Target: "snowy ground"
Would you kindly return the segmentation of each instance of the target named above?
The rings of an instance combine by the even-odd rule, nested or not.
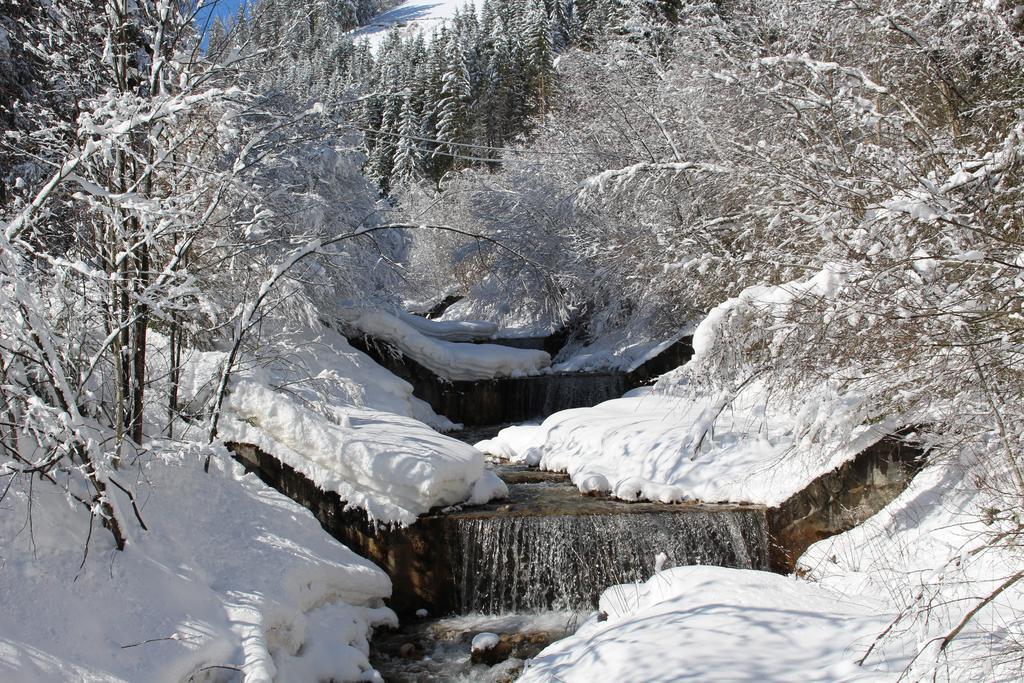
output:
[[[550,416],[540,426],[516,426],[501,431],[495,438],[475,444],[479,450],[518,463],[536,464],[544,469],[569,473],[574,484],[584,492],[608,492],[621,499],[672,502],[695,499],[710,502],[744,502],[777,505],[821,475],[838,466],[885,435],[893,426],[853,427],[847,438],[831,443],[804,444],[797,426],[805,419],[770,403],[759,386],[753,384],[726,410],[711,397],[641,390],[594,407],[563,411]]]
[[[907,675],[910,680],[927,679],[937,670],[940,679],[994,681],[1024,681],[1024,671],[1020,658],[1020,643],[1024,642],[1024,586],[1013,584],[980,610],[945,649],[941,642],[983,599],[1017,574],[1020,548],[1013,541],[1015,521],[1006,519],[988,500],[992,492],[978,485],[991,470],[991,463],[981,467],[963,457],[930,464],[895,501],[859,527],[811,546],[798,562],[809,578],[825,587],[850,595],[872,595],[884,598],[891,613],[904,612],[890,631],[891,636],[878,644],[866,664],[891,667],[907,644],[924,649]]]
[[[433,31],[442,27],[459,12],[470,5],[478,12],[483,4],[483,0],[409,0],[396,7],[373,18],[368,24],[355,32],[353,37],[357,40],[366,39],[374,50],[383,40],[391,28],[397,27],[406,35],[421,30],[428,35]]]
[[[367,661],[369,626],[395,622],[393,613],[380,605],[392,588],[383,571],[329,538],[310,513],[247,474],[221,449],[215,450],[209,473],[203,472],[204,449],[167,450],[147,454],[117,475],[140,494],[141,515],[149,530],[137,526],[126,499],[117,493],[118,502],[132,522],[127,551],[114,551],[108,531],[93,529],[87,558],[82,558],[89,532],[88,514],[52,499],[64,494],[50,483],[36,481],[30,490],[23,476],[9,491],[0,508],[0,681],[148,681],[225,680],[240,673],[248,682],[376,679]]]
[[[652,683],[674,681],[877,681],[889,677],[855,666],[856,659],[887,619],[878,602],[864,599],[855,600],[796,579],[763,572],[707,567],[680,567],[658,573],[644,584],[612,587],[601,596],[601,611],[608,615],[604,622],[592,617],[575,634],[552,645],[531,662],[520,681],[524,683],[615,681],[619,683]]]
[[[241,368],[227,398],[218,434],[221,441],[253,444],[286,463],[325,490],[337,492],[349,505],[364,509],[372,520],[409,524],[432,507],[466,502],[482,502],[504,495],[507,488],[484,465],[483,455],[461,441],[444,436],[430,427],[449,429],[455,425],[432,412],[427,404],[412,396],[412,386],[375,364],[368,356],[352,348],[339,332],[324,327],[315,334],[282,335],[272,343],[281,351],[262,366]],[[186,362],[182,396],[198,399],[212,390],[223,353],[194,353]],[[159,364],[163,347],[156,344],[153,363]],[[184,424],[177,433],[188,435]]]
[[[117,553],[106,530],[89,528],[89,514],[65,503],[66,494],[50,482],[18,476],[0,498],[0,673],[2,681],[143,681],[226,680],[242,676],[245,681],[379,680],[366,659],[371,626],[396,622],[393,613],[381,605],[392,589],[386,573],[329,538],[310,513],[243,472],[220,445],[208,448],[157,440],[115,476],[136,493],[147,530],[142,530],[125,496],[115,492],[115,501],[130,534],[126,551]],[[219,439],[250,442],[275,455],[381,522],[409,523],[432,506],[485,501],[506,489],[485,467],[482,453],[436,432],[421,419],[444,429],[453,426],[412,395],[412,388],[351,348],[338,332],[325,328],[297,335],[280,334],[269,340],[263,364],[239,368],[224,406]],[[191,351],[185,361],[179,394],[185,413],[197,412],[209,399],[225,354]],[[167,340],[154,333],[149,356],[154,377],[166,378]],[[181,439],[201,439],[201,423],[175,422],[175,435]],[[159,434],[166,406],[147,405],[148,431]],[[213,453],[209,474],[202,470],[207,453]]]

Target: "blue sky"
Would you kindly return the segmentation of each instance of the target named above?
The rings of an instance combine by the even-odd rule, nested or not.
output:
[[[197,14],[197,22],[200,27],[204,26],[207,19],[211,14],[215,16],[230,16],[234,15],[243,0],[207,0],[206,7]]]

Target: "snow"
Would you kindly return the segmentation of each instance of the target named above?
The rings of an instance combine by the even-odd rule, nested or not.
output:
[[[439,433],[430,427],[451,428],[453,423],[435,415],[428,405],[412,396],[412,387],[349,346],[343,336],[328,327],[314,333],[282,334],[274,341],[281,354],[262,367],[239,369],[225,402],[218,435],[223,441],[251,444],[283,461],[326,491],[336,492],[349,506],[364,509],[372,521],[407,525],[434,507],[464,503],[479,504],[507,494],[507,489],[492,471],[485,470],[483,455],[468,445]],[[198,403],[212,391],[224,353],[195,351],[184,363],[182,382],[182,400]],[[157,367],[166,356],[166,340],[155,336],[152,361]],[[151,413],[165,409],[161,406],[151,406]],[[184,424],[176,433],[189,434]],[[164,372],[153,371],[153,376],[165,376]]]
[[[489,339],[493,338],[498,331],[498,325],[494,323],[485,321],[445,321],[431,320],[421,316],[400,312],[398,317],[404,322],[426,336],[453,342],[464,342]]]
[[[529,662],[521,683],[559,680],[565,683],[602,681],[649,683],[684,680],[707,681],[868,681],[896,679],[858,666],[855,661],[888,618],[875,600],[850,600],[842,595],[802,581],[765,572],[696,566],[675,568],[660,572],[643,584],[616,586],[603,592],[599,606],[608,619],[590,618],[575,634],[553,644]]]
[[[367,355],[353,348],[344,337],[334,329],[322,327],[298,332],[283,332],[271,341],[274,350],[265,354],[274,358],[265,368],[242,368],[236,373],[240,377],[248,377],[278,387],[287,387],[289,392],[331,419],[337,420],[348,407],[361,407],[417,419],[441,431],[448,431],[456,426],[444,417],[436,415],[427,403],[413,396],[413,386],[379,366]],[[196,408],[209,398],[214,389],[225,354],[217,351],[206,352],[189,349],[183,361],[180,396]],[[168,339],[164,336],[152,331],[149,336],[149,361],[153,366],[149,374],[156,378],[155,387],[162,389],[168,370]],[[150,406],[154,423],[158,423],[166,408],[161,404]],[[164,391],[149,392],[158,395]]]
[[[214,447],[209,473],[203,472],[206,448],[153,444],[153,450],[116,475],[137,492],[146,532],[135,521],[125,496],[115,493],[116,503],[127,513],[129,538],[125,552],[115,551],[108,531],[95,527],[83,562],[90,517],[83,509],[61,504],[64,494],[52,484],[37,480],[29,491],[27,478],[19,478],[4,500],[0,521],[0,586],[5,602],[0,614],[0,679],[7,681],[151,681],[222,680],[238,671],[246,683],[292,680],[379,680],[366,659],[371,626],[395,623],[395,615],[381,604],[392,588],[383,571],[328,537],[311,514],[242,470],[221,447]],[[30,494],[34,500],[28,525]]]
[[[255,445],[289,465],[326,491],[336,492],[350,506],[364,509],[372,521],[409,525],[433,507],[459,504],[472,497],[475,502],[484,502],[495,494],[502,494],[501,487],[488,476],[478,487],[478,481],[485,477],[484,456],[469,445],[440,434],[417,420],[379,411],[351,407],[339,412],[337,421],[328,420],[291,396],[250,380],[242,380],[235,385],[230,398],[229,413],[222,418],[221,439]]]
[[[697,326],[688,323],[669,336],[660,339],[637,341],[635,332],[631,330],[619,330],[605,335],[593,342],[581,347],[568,347],[559,353],[552,370],[559,372],[589,372],[613,370],[631,372],[663,352],[687,335],[692,335]]]
[[[408,0],[398,6],[373,18],[368,24],[355,32],[353,36],[356,40],[365,39],[374,50],[380,45],[392,27],[399,27],[404,37],[416,32],[423,32],[428,35],[436,29],[446,25],[458,12],[462,12],[466,7],[473,6],[477,12],[483,7],[483,0]]]
[[[978,614],[958,638],[942,653],[937,651],[938,643],[980,599],[1019,571],[1019,552],[1012,544],[988,543],[1006,528],[989,501],[991,493],[976,484],[994,474],[991,463],[977,464],[964,457],[932,461],[893,502],[857,528],[810,546],[798,563],[807,576],[823,586],[850,595],[874,595],[886,601],[891,612],[907,607],[911,595],[919,599],[889,639],[881,642],[867,662],[883,662],[892,657],[892,649],[926,647],[908,676],[910,680],[929,679],[933,667],[940,667],[946,680],[1020,681],[1020,662],[1000,660],[998,653],[1009,643],[1020,641],[1022,626],[1019,615],[1024,607],[1024,587],[1013,585]],[[978,652],[991,653],[979,668]]]
[[[494,648],[500,644],[500,638],[497,634],[488,632],[482,632],[473,637],[471,645],[471,651],[474,652],[486,651]]]
[[[491,344],[470,344],[449,342],[424,333],[401,318],[382,311],[354,310],[343,314],[348,324],[363,333],[393,345],[404,354],[440,377],[456,381],[471,381],[504,377],[518,377],[539,374],[550,365],[550,357],[544,350],[520,349]]]
[[[838,430],[834,442],[806,442],[797,427],[808,418],[768,400],[761,385],[754,382],[725,409],[720,397],[640,390],[590,408],[567,410],[550,415],[540,426],[518,426],[504,429],[493,439],[476,443],[476,448],[494,456],[568,474],[582,492],[606,492],[621,499],[672,502],[695,499],[710,502],[749,502],[771,506],[780,504],[822,474],[842,464],[895,428],[895,423]],[[841,422],[846,416],[834,413],[830,418]]]

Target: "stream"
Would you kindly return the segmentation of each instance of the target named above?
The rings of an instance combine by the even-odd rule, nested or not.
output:
[[[796,559],[812,542],[854,527],[896,497],[921,465],[921,448],[894,438],[878,442],[833,471],[825,473],[780,505],[767,509],[759,505],[627,502],[601,495],[583,496],[566,475],[496,461],[489,464],[509,486],[509,497],[480,506],[433,509],[409,527],[382,527],[371,523],[364,511],[348,507],[336,492],[325,491],[286,464],[251,444],[228,444],[237,459],[273,487],[305,506],[335,538],[384,569],[392,579],[392,595],[388,603],[400,617],[400,628],[375,632],[370,645],[370,660],[388,682],[407,683],[442,681],[514,681],[526,661],[552,642],[574,632],[578,625],[595,615],[600,594],[613,585],[625,590],[651,577],[660,558],[662,567],[705,565],[790,572]],[[456,407],[466,427],[449,435],[474,445],[512,424],[535,423],[557,410],[597,403],[677,363],[689,346],[682,343],[630,373],[562,374],[471,382],[448,382],[431,375],[407,359],[386,358],[394,372],[413,381],[415,395],[429,402],[439,414]],[[478,636],[490,642],[473,653],[473,642]]]
[[[516,680],[526,661],[554,641],[574,632],[577,626],[593,614],[601,591],[610,586],[642,582],[653,574],[658,554],[665,554],[665,566],[703,564],[762,569],[767,568],[768,540],[764,510],[758,506],[685,504],[629,503],[602,496],[582,496],[566,475],[508,463],[490,463],[509,487],[509,497],[486,505],[444,512],[444,541],[450,562],[451,615],[431,615],[424,610],[404,617],[398,630],[377,632],[371,642],[371,662],[389,683],[423,683],[450,681],[493,683]],[[452,435],[472,444],[492,436],[503,426],[473,426]],[[473,639],[481,633],[494,633],[499,645],[487,651],[472,652]]]

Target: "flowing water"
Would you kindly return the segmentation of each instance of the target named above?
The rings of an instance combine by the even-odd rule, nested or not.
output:
[[[535,611],[550,609],[585,609],[593,607],[603,588],[642,581],[654,574],[655,557],[663,552],[667,557],[666,567],[697,564],[745,568],[765,568],[767,548],[764,515],[755,510],[712,511],[699,509],[686,511],[619,515],[596,515],[522,516],[461,520],[457,524],[455,557],[462,559],[456,577],[461,611],[488,613]]]
[[[456,616],[404,619],[399,631],[377,634],[371,642],[371,660],[387,681],[406,683],[462,682],[497,683],[514,680],[526,659],[537,654],[547,644],[572,632],[577,624],[592,614],[602,591],[614,585],[625,591],[653,575],[658,554],[665,554],[664,567],[703,564],[759,569],[766,568],[768,544],[764,509],[759,506],[637,503],[581,495],[564,474],[506,465],[496,468],[511,490],[507,499],[484,505],[444,513],[446,547],[435,551],[449,560]],[[474,636],[484,631],[499,634],[503,650],[494,657],[494,665],[473,660],[469,647]],[[481,436],[475,429],[468,437],[474,439]]]
[[[595,607],[601,591],[609,586],[644,581],[653,574],[657,555],[665,554],[664,567],[700,564],[753,569],[767,568],[768,537],[764,509],[758,506],[686,504],[629,503],[604,497],[582,496],[564,475],[521,468],[502,468],[498,473],[511,485],[508,499],[452,514],[447,534],[450,557],[455,558],[454,575],[459,611],[483,613],[527,612],[551,609],[586,610]]]

